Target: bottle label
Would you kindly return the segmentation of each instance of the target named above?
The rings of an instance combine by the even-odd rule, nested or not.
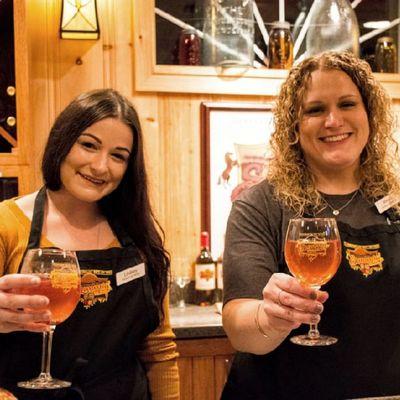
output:
[[[195,269],[195,290],[211,290],[215,289],[215,263],[210,263],[208,264],[196,264]]]
[[[217,288],[222,290],[223,288],[223,266],[222,262],[218,262],[217,265]]]

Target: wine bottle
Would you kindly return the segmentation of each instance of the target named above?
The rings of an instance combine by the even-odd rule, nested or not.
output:
[[[209,248],[209,237],[208,232],[201,232],[201,246],[200,253],[196,259],[195,270],[195,280],[196,300],[196,304],[203,306],[214,304],[214,293],[216,285],[215,272],[215,264],[212,258]]]

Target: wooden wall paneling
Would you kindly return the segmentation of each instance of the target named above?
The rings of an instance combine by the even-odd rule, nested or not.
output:
[[[26,21],[26,11],[23,2],[14,2],[14,40],[15,44],[14,48],[15,64],[15,81],[17,96],[16,95],[17,121],[17,129],[18,163],[27,163],[29,159],[29,152],[31,142],[29,132],[29,81],[29,71],[28,48],[27,40],[28,32]]]
[[[19,195],[31,192],[33,189],[32,190],[31,172],[31,168],[27,165],[22,165],[24,166],[19,166],[18,177],[18,191]],[[12,176],[16,176],[14,175],[9,175]]]
[[[214,369],[215,383],[214,387],[215,399],[220,399],[224,385],[225,385],[231,364],[232,359],[234,355],[219,355],[214,358]]]
[[[114,63],[113,70],[115,75],[113,81],[117,90],[118,90],[126,96],[132,96],[133,90],[133,50],[132,41],[133,5],[133,1],[126,0],[121,2],[114,1],[114,28],[115,42]]]
[[[193,400],[218,400],[227,376],[228,371],[230,367],[230,361],[235,351],[226,337],[213,338],[183,339],[177,339],[177,349],[179,353],[178,364],[181,377],[182,400],[188,399]],[[191,385],[188,384],[188,380],[191,380]]]
[[[153,94],[142,94],[138,95],[134,94],[131,98],[133,105],[138,113],[141,124],[144,145],[145,159],[148,176],[148,181],[150,193],[151,204],[158,220],[165,230],[165,214],[164,203],[165,205],[164,193],[165,193],[163,176],[164,164],[164,153],[163,144],[164,140],[160,132],[159,113],[159,100],[157,96]]]
[[[103,78],[102,87],[106,87],[115,88],[115,66],[116,62],[115,57],[116,45],[115,28],[117,24],[115,12],[116,5],[114,1],[107,0],[109,1],[104,1],[98,2],[98,11],[100,26],[100,32],[102,44],[103,56],[103,61],[102,65],[103,69]],[[122,9],[126,2],[121,2]]]
[[[215,400],[214,393],[215,382],[214,379],[214,360],[213,356],[205,356],[203,357],[197,357],[193,358],[193,377],[199,377],[199,379],[193,379],[193,400]]]
[[[53,103],[49,101],[49,93],[48,88],[52,80],[48,73],[50,68],[54,63],[48,56],[48,41],[51,36],[48,30],[48,25],[51,20],[48,8],[53,6],[53,2],[48,3],[38,0],[21,0],[14,1],[15,23],[15,51],[16,73],[18,138],[19,143],[18,156],[18,163],[23,166],[30,166],[23,175],[25,182],[20,185],[20,195],[34,190],[41,184],[39,163],[41,151],[41,144],[47,136],[48,128],[50,124],[49,111]]]
[[[165,160],[164,176],[165,184],[165,204],[166,228],[168,232],[167,247],[171,250],[173,269],[182,268],[182,266],[174,265],[174,256],[188,256],[187,271],[178,271],[186,274],[191,273],[190,264],[194,259],[198,249],[198,244],[196,240],[198,236],[197,230],[200,219],[199,207],[200,195],[199,184],[200,172],[198,135],[199,137],[199,100],[195,97],[175,95],[158,95],[162,103],[162,112],[160,116],[161,128],[160,135],[164,138]]]
[[[239,96],[174,94],[156,94],[159,100],[160,120],[160,130],[159,135],[163,150],[160,160],[164,160],[164,168],[161,173],[160,179],[165,182],[163,195],[164,201],[165,228],[167,239],[167,248],[171,251],[172,261],[172,268],[175,273],[192,274],[192,265],[197,255],[199,246],[201,202],[200,192],[201,184],[200,164],[201,160],[200,147],[201,138],[200,125],[200,105],[202,101],[265,102],[271,101],[271,97],[258,97],[254,96],[243,99]],[[185,269],[174,260],[178,257],[185,257],[188,261]]]
[[[58,89],[61,97],[60,111],[75,97],[79,94],[94,89],[102,88],[109,83],[109,73],[110,67],[107,56],[105,62],[103,45],[106,44],[104,35],[113,35],[111,25],[113,24],[112,5],[115,0],[105,0],[98,2],[99,12],[100,36],[99,40],[78,40],[58,39],[59,52],[57,81],[59,85]],[[56,23],[59,24],[60,14],[59,11]]]
[[[61,110],[75,97],[79,94],[86,91],[103,87],[104,79],[102,37],[98,41],[80,40],[59,40],[60,51],[59,68],[59,75],[57,80],[59,84],[59,89],[61,97]]]
[[[134,63],[134,69],[135,81],[139,78],[142,81],[146,81],[152,73],[156,58],[155,54],[156,50],[154,45],[155,41],[155,30],[154,23],[143,23],[144,21],[153,21],[155,17],[154,14],[154,0],[134,0],[135,4],[133,11],[133,40],[137,57]],[[135,86],[138,86],[137,81]]]
[[[17,120],[17,146],[10,155],[1,155],[1,172],[2,176],[18,177],[19,192],[21,195],[30,191],[34,188],[34,173],[32,169],[27,167],[34,156],[32,153],[32,146],[33,142],[32,129],[30,122],[31,115],[30,88],[29,82],[30,76],[30,52],[28,39],[29,37],[28,12],[24,1],[14,1],[14,32],[15,50],[16,102],[17,112],[16,116]]]
[[[29,50],[30,78],[30,107],[31,111],[30,120],[30,130],[29,134],[31,138],[33,149],[31,152],[30,166],[33,174],[33,187],[29,191],[36,190],[42,183],[40,164],[44,148],[50,128],[58,112],[60,99],[57,95],[56,84],[56,75],[58,63],[58,51],[57,40],[58,28],[56,24],[57,15],[60,11],[60,4],[57,2],[44,2],[40,0],[31,0],[26,2],[29,32],[28,38]]]
[[[180,379],[180,400],[194,400],[193,395],[193,367],[192,358],[188,357],[180,357],[177,362],[178,362],[179,375]]]

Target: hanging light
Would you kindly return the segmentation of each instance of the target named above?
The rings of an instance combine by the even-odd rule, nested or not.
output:
[[[66,39],[98,39],[100,34],[97,13],[97,7],[96,0],[62,0],[62,9],[60,30],[61,38]]]

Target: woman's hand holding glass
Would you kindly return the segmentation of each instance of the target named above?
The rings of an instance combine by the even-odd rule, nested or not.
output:
[[[54,379],[50,373],[50,368],[52,344],[52,338],[56,326],[66,320],[72,313],[79,302],[81,285],[80,271],[78,261],[74,252],[66,250],[49,248],[45,249],[38,248],[28,250],[24,257],[21,273],[26,274],[31,274],[31,277],[39,279],[39,285],[17,288],[16,291],[21,295],[41,295],[49,300],[48,307],[50,311],[50,318],[49,329],[43,331],[41,372],[38,377],[27,381],[18,382],[18,386],[28,389],[56,389],[70,386],[71,382]],[[29,306],[25,306],[26,311],[30,310]]]
[[[285,260],[291,273],[296,277],[300,284],[306,288],[314,289],[318,289],[332,278],[336,273],[341,261],[341,243],[335,218],[298,218],[289,220],[285,243]],[[291,341],[296,344],[311,346],[319,346],[330,345],[336,343],[337,339],[333,337],[320,335],[317,325],[319,321],[315,321],[310,324],[309,334],[292,337]]]
[[[39,286],[41,281],[39,277],[26,274],[9,274],[0,277],[0,333],[9,333],[15,331],[21,331],[42,332],[49,329],[50,320],[51,314],[48,308],[49,304],[49,300],[46,296],[25,294],[17,294],[22,291],[29,291],[30,288],[34,288]]]
[[[328,298],[328,292],[317,290],[302,286],[293,276],[283,273],[274,273],[269,280],[263,291],[263,304],[262,309],[264,310],[268,324],[268,329],[283,334],[288,335],[290,331],[297,328],[302,324],[314,324],[320,321],[320,315],[323,310],[323,304]]]

